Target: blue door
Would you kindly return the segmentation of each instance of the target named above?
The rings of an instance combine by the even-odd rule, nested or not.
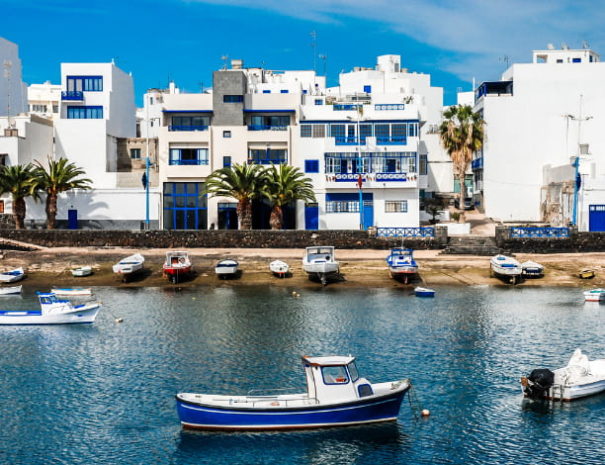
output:
[[[318,226],[319,222],[318,219],[319,211],[317,203],[305,204],[305,229],[310,230],[318,230]]]
[[[363,201],[364,206],[363,213],[364,221],[363,225],[365,230],[374,225],[373,202],[373,194],[370,193],[369,196],[370,198],[368,199],[366,194]]]
[[[589,205],[589,231],[605,231],[605,205]]]
[[[78,229],[78,219],[77,210],[75,209],[69,209],[68,212],[68,229],[73,230]]]

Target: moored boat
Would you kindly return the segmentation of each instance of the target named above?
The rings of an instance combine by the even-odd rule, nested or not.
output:
[[[99,302],[93,302],[74,306],[67,300],[60,300],[54,293],[38,293],[40,306],[40,310],[0,310],[0,325],[29,325],[60,324],[93,323],[101,306]]]
[[[89,296],[93,294],[91,288],[52,288],[50,292],[58,296]]]
[[[163,267],[163,274],[173,283],[177,283],[180,279],[188,276],[192,270],[192,264],[187,252],[183,251],[171,251],[166,253],[166,258]]]
[[[363,424],[396,420],[404,397],[412,385],[408,379],[374,384],[359,376],[355,363],[355,358],[350,356],[313,357],[303,356],[302,360],[307,382],[307,391],[303,393],[289,394],[235,396],[191,393],[180,393],[176,395],[177,409],[182,426],[188,429],[219,430],[278,430],[319,428]]]
[[[90,266],[82,266],[80,267],[72,268],[71,271],[72,276],[77,277],[84,277],[92,275],[92,267]]]
[[[605,289],[599,288],[595,288],[597,289],[593,289],[585,291],[583,293],[585,301],[590,302],[599,302],[605,300]]]
[[[416,297],[434,297],[436,293],[434,289],[427,288],[421,287],[415,287],[414,292]]]
[[[22,291],[22,286],[20,285],[18,286],[4,287],[0,287],[0,295],[9,295],[20,294]]]
[[[521,278],[522,268],[520,264],[516,259],[502,255],[496,255],[490,259],[490,274],[499,278],[507,280],[514,284]]]
[[[591,279],[595,277],[595,271],[591,269],[583,269],[578,273],[578,277],[581,279]]]
[[[544,266],[538,263],[529,260],[522,263],[521,262],[522,274],[523,277],[532,278],[540,278],[544,276]]]
[[[392,248],[389,255],[386,259],[391,276],[396,279],[402,279],[406,284],[418,273],[418,266],[413,256],[413,250],[404,248]]]
[[[525,397],[536,399],[571,401],[581,398],[605,392],[605,359],[591,360],[577,348],[566,366],[552,371],[548,369],[535,369],[526,377],[521,378],[522,391]]]
[[[122,277],[123,280],[127,279],[130,276],[140,272],[143,268],[144,263],[145,259],[142,255],[137,253],[127,257],[123,259],[112,267],[114,273]]]
[[[309,278],[314,278],[320,280],[323,285],[327,284],[328,280],[338,278],[339,276],[339,262],[335,260],[335,250],[333,246],[313,246],[311,247],[307,247],[302,261],[304,271],[308,273]]]
[[[288,274],[289,270],[289,265],[286,263],[280,260],[275,260],[270,263],[269,266],[270,271],[275,275],[281,278],[285,277]]]
[[[218,277],[222,279],[226,279],[227,278],[236,276],[238,272],[239,264],[236,260],[230,259],[225,259],[218,262],[215,267],[215,272]]]
[[[24,269],[21,267],[0,273],[0,282],[9,283],[18,281],[24,278],[25,274]]]

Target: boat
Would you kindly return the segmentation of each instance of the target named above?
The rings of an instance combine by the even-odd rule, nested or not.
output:
[[[145,259],[142,255],[137,253],[127,257],[123,259],[112,267],[114,273],[122,277],[123,280],[125,280],[130,276],[136,273],[142,271]]]
[[[414,292],[416,297],[434,297],[435,295],[435,290],[429,288],[419,287],[415,287]]]
[[[229,277],[233,277],[237,274],[238,270],[239,264],[236,260],[229,259],[225,259],[218,262],[215,267],[215,272],[218,277],[222,279]]]
[[[544,266],[535,262],[529,260],[522,263],[521,262],[522,274],[523,277],[532,278],[540,278],[544,276]]]
[[[605,392],[605,359],[590,360],[578,347],[574,352],[566,367],[552,370],[546,369],[535,369],[526,377],[521,378],[522,389],[524,396],[533,399],[539,399],[569,401]]]
[[[188,429],[217,430],[279,430],[321,428],[372,423],[396,420],[403,400],[411,385],[408,379],[373,384],[360,376],[355,364],[355,358],[351,356],[333,356],[315,357],[303,356],[302,361],[306,377],[307,391],[303,393],[252,395],[253,390],[246,395],[239,396],[187,393],[176,394],[177,410],[182,427]]]
[[[92,275],[92,267],[90,266],[81,266],[83,267],[79,267],[71,269],[72,276],[77,277],[84,277]]]
[[[389,255],[386,259],[391,276],[396,279],[402,279],[407,284],[411,278],[412,278],[417,274],[418,266],[413,256],[413,250],[404,248],[392,248]]]
[[[595,271],[591,269],[583,269],[578,273],[578,277],[581,279],[591,279],[595,277]]]
[[[93,294],[91,288],[52,288],[50,292],[58,296],[89,296]]]
[[[166,258],[163,267],[163,274],[173,283],[177,283],[180,278],[188,276],[192,270],[192,264],[187,252],[183,251],[171,251],[166,253]]]
[[[0,295],[9,295],[20,294],[22,290],[22,286],[20,285],[18,286],[4,287],[0,287]]]
[[[308,273],[309,278],[319,279],[324,286],[329,279],[337,278],[339,275],[339,263],[335,259],[334,246],[312,246],[306,248],[302,262],[304,271]]]
[[[509,280],[513,285],[520,280],[522,272],[522,268],[520,264],[516,259],[499,254],[490,259],[490,274],[499,278]]]
[[[276,261],[272,261],[269,265],[270,271],[275,275],[282,278],[286,276],[288,274],[289,270],[289,265],[286,263],[280,260],[274,260]]]
[[[75,306],[67,300],[60,300],[54,293],[43,293],[37,292],[41,310],[0,310],[0,325],[27,325],[60,324],[93,323],[102,304],[94,302]]]
[[[599,288],[595,288],[597,289],[593,289],[585,291],[583,293],[585,301],[590,302],[599,302],[603,300],[605,300],[605,289]]]
[[[24,278],[25,274],[24,269],[21,267],[0,273],[0,282],[9,283],[18,281]]]

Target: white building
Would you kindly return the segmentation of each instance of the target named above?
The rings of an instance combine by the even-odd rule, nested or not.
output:
[[[572,165],[581,149],[583,153],[579,171],[583,181],[578,200],[577,224],[583,229],[595,229],[599,209],[605,204],[603,176],[605,167],[599,160],[605,152],[605,140],[600,131],[605,123],[605,63],[601,63],[598,54],[588,49],[573,50],[566,48],[557,51],[551,46],[546,50],[534,50],[532,63],[513,64],[502,76],[500,81],[482,83],[477,90],[475,110],[481,112],[486,123],[486,137],[483,151],[477,154],[472,166],[475,175],[476,199],[487,216],[510,222],[535,222],[548,221],[563,225],[573,220],[573,207],[570,203],[574,188],[575,170]],[[594,227],[590,227],[590,210],[594,211]],[[605,217],[602,221],[605,230]]]
[[[25,84],[22,81],[22,64],[19,57],[17,45],[1,37],[0,38],[0,116],[15,116],[25,112],[27,108],[26,104],[27,100],[27,93]]]
[[[42,84],[33,84],[27,87],[28,107],[29,113],[51,119],[55,121],[59,119],[59,112],[61,100],[61,85],[55,85],[50,83],[50,81],[47,81]]]

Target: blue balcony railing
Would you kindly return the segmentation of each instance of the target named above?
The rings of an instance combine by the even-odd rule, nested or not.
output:
[[[399,228],[395,227],[378,227],[377,230],[377,237],[410,237],[431,238],[435,237],[435,227],[403,227]]]
[[[381,136],[377,136],[376,139],[376,143],[379,145],[406,145],[407,143],[407,138],[404,136],[393,136],[387,137]]]
[[[169,162],[170,165],[208,165],[208,160],[206,159],[171,159]]]
[[[172,132],[189,131],[204,131],[208,130],[208,126],[202,125],[170,125],[169,127],[168,125],[168,130]]]
[[[254,124],[252,125],[248,125],[248,130],[253,131],[286,131],[288,127],[287,126],[275,125],[258,125]]]
[[[84,95],[82,91],[62,91],[61,93],[61,97],[62,101],[83,101],[84,97]]]
[[[354,136],[335,136],[335,145],[357,145],[358,143],[358,138]],[[366,142],[364,138],[362,138],[362,142]]]
[[[510,237],[513,238],[570,238],[570,230],[566,227],[510,227]]]
[[[376,173],[376,181],[387,182],[406,182],[411,180],[408,173]]]
[[[483,169],[483,157],[478,157],[480,158],[473,159],[471,163],[471,167],[474,171],[475,170]]]
[[[353,111],[357,110],[362,106],[359,104],[334,104],[333,106],[333,110],[336,111]]]

